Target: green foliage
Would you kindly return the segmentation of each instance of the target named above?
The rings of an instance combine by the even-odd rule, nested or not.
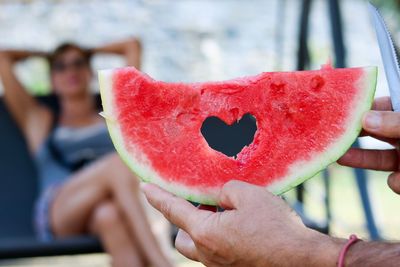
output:
[[[399,10],[400,6],[400,1],[398,0],[372,0],[371,3],[372,3],[378,7],[385,9],[389,9],[391,10],[395,9]]]
[[[34,95],[47,95],[50,91],[49,71],[47,62],[41,59],[35,58],[36,59],[31,59],[26,62],[25,63],[20,70],[20,77],[23,83],[30,93]]]
[[[395,34],[395,33],[400,31],[400,0],[372,0],[371,3],[378,7],[384,17],[385,20],[391,32]],[[392,36],[395,38],[396,40],[396,36]]]

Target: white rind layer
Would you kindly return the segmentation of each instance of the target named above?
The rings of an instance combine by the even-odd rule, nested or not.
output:
[[[327,167],[331,163],[336,161],[350,147],[361,131],[361,122],[363,114],[371,108],[375,92],[377,69],[376,67],[367,67],[363,69],[363,75],[359,80],[357,85],[360,89],[359,94],[349,106],[355,108],[349,113],[354,115],[348,118],[345,133],[334,142],[323,152],[314,154],[310,160],[296,163],[290,169],[287,176],[282,178],[268,186],[267,189],[275,194],[280,194],[292,188],[308,179]],[[217,189],[212,189],[199,191],[194,188],[185,186],[174,182],[166,182],[152,167],[151,163],[135,144],[129,144],[136,153],[130,153],[126,150],[123,137],[116,119],[112,116],[116,114],[113,110],[114,107],[112,90],[113,86],[113,70],[104,70],[99,72],[100,89],[103,108],[103,114],[106,119],[107,126],[114,145],[124,162],[129,166],[132,171],[144,181],[154,183],[167,190],[186,199],[200,203],[212,205],[216,204],[218,191]]]

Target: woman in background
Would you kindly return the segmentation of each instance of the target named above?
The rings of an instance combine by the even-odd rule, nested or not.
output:
[[[26,139],[30,151],[36,162],[41,184],[41,194],[37,204],[35,219],[38,233],[41,239],[48,240],[54,237],[59,238],[89,233],[99,236],[106,251],[112,256],[113,266],[144,266],[149,265],[162,267],[171,265],[161,251],[147,221],[138,197],[138,181],[115,153],[103,120],[98,114],[95,100],[89,89],[93,73],[90,66],[90,55],[100,53],[118,54],[125,57],[127,64],[140,68],[141,58],[141,47],[137,38],[87,50],[71,43],[62,44],[50,55],[37,52],[8,50],[0,51],[0,77],[4,86],[4,99],[7,106]],[[33,56],[43,56],[49,59],[51,84],[60,104],[60,112],[56,115],[48,108],[37,102],[25,89],[14,73],[14,65],[18,62]]]

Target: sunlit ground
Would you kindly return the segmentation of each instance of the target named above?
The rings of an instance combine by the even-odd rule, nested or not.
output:
[[[107,267],[111,266],[109,257],[104,254],[93,254],[91,255],[67,256],[52,257],[29,259],[23,259],[10,261],[0,262],[0,266],[19,266],[42,267],[67,267],[71,266],[80,267]],[[199,263],[190,261],[185,258],[181,256],[175,251],[172,256],[175,260],[174,262],[176,267],[194,267],[205,266]]]

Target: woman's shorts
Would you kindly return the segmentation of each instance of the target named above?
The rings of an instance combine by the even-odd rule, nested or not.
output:
[[[50,214],[51,206],[54,200],[56,195],[59,191],[63,183],[57,183],[59,184],[54,184],[45,189],[41,194],[36,204],[35,209],[35,227],[36,233],[38,237],[41,241],[50,241],[54,239],[54,235],[52,231],[50,218]]]

